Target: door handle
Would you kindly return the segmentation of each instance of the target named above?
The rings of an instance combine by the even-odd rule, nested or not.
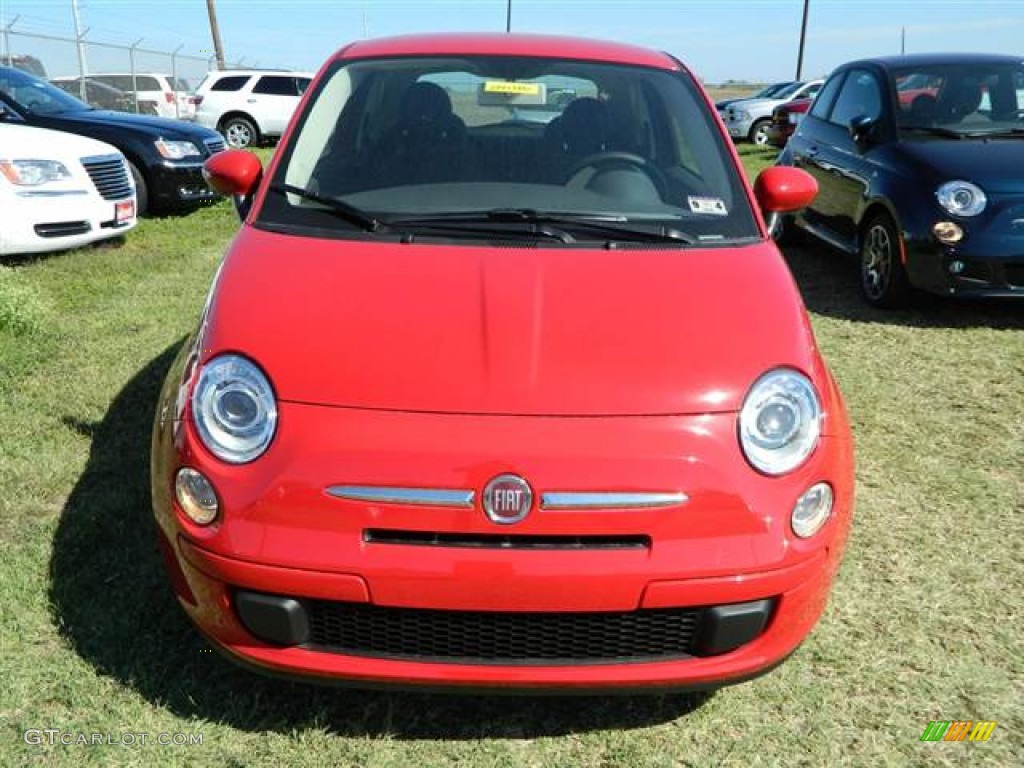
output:
[[[257,103],[257,99],[253,98],[249,98],[248,100],[247,98],[247,103],[252,104]]]

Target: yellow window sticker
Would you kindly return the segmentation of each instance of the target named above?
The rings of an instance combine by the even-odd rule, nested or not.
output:
[[[484,91],[488,93],[523,94],[524,95],[536,95],[541,92],[541,88],[540,84],[534,83],[525,83],[505,81],[487,81],[484,85]]]

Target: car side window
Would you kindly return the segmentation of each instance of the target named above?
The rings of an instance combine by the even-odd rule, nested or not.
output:
[[[298,94],[300,95],[304,94],[310,83],[312,79],[304,77],[295,78],[295,80]]]
[[[844,78],[844,74],[840,73],[827,81],[819,93],[810,110],[810,114],[815,117],[824,120],[826,119],[834,101],[839,88]]]
[[[227,92],[240,90],[246,83],[249,79],[249,76],[230,76],[219,79],[210,86],[210,91],[216,91]]]
[[[298,95],[294,78],[283,76],[262,76],[252,89],[253,93],[269,95],[292,96]]]
[[[859,117],[880,118],[882,103],[881,90],[875,76],[866,70],[853,69],[849,73],[839,93],[829,119],[833,123],[847,127],[853,119]]]

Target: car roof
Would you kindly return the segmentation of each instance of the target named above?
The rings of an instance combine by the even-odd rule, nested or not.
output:
[[[945,64],[956,65],[962,65],[974,63],[990,64],[997,63],[1019,63],[1024,62],[1024,57],[1005,54],[983,53],[914,53],[916,54],[895,55],[867,58],[849,62],[843,65],[843,69],[858,65],[874,64],[889,69],[911,66],[932,66]]]
[[[437,55],[497,55],[572,59],[653,67],[668,70],[679,70],[683,66],[668,54],[630,45],[575,37],[525,34],[482,33],[478,34],[430,34],[399,36],[354,42],[338,51],[333,60],[378,57]]]
[[[213,70],[207,73],[208,77],[232,76],[247,75],[292,75],[312,77],[314,74],[306,71],[301,71],[281,69],[227,69],[223,70]]]

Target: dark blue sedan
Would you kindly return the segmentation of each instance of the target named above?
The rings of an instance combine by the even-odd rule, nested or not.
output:
[[[816,177],[820,192],[810,207],[780,225],[784,234],[805,233],[859,258],[861,292],[868,303],[882,308],[905,305],[915,289],[952,296],[1024,297],[1024,57],[978,54],[923,54],[856,60],[835,69],[777,162],[802,168]]]

